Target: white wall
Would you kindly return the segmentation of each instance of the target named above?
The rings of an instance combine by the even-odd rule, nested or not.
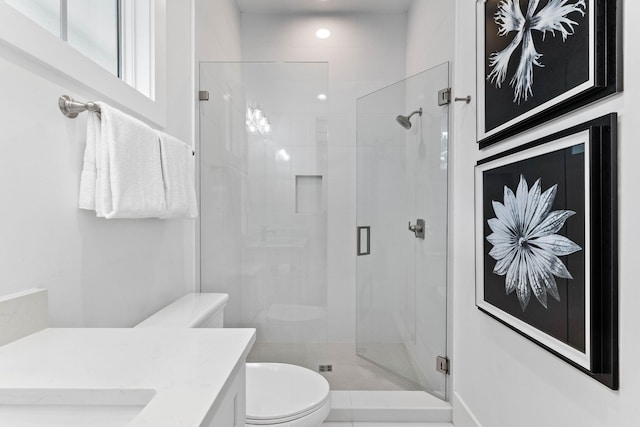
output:
[[[329,322],[329,342],[355,342],[355,206],[355,172],[356,98],[405,78],[405,58],[406,14],[279,15],[257,14],[242,14],[243,61],[329,61],[329,73],[328,218],[328,244],[327,263]],[[316,29],[327,27],[333,32],[330,38],[322,40],[315,37]]]
[[[196,61],[241,61],[240,12],[235,0],[195,0],[195,39]]]
[[[640,156],[636,125],[640,120],[640,81],[636,77],[640,72],[640,51],[633,48],[640,40],[640,31],[632,18],[640,14],[640,3],[628,0],[624,5],[624,59],[625,89],[623,93],[578,111],[507,142],[480,152],[475,145],[475,103],[455,105],[455,141],[453,145],[453,238],[454,336],[455,400],[454,420],[459,427],[470,425],[470,420],[463,420],[461,401],[466,404],[482,425],[489,427],[512,427],[566,426],[597,427],[607,426],[626,427],[636,426],[640,417],[640,372],[637,365],[640,355],[640,342],[637,331],[640,318],[637,302],[640,298],[640,289],[637,285],[640,269],[637,259],[637,243],[640,238],[640,230],[637,225],[637,212],[640,207],[637,195],[637,186],[640,176],[637,160]],[[619,112],[618,166],[619,170],[619,253],[620,391],[612,391],[477,310],[474,301],[474,270],[467,267],[474,264],[474,232],[473,211],[474,165],[478,159],[610,112]],[[454,84],[460,91],[475,93],[475,0],[456,0],[456,68]]]
[[[407,52],[406,64],[407,76],[410,76],[433,67],[447,61],[452,61],[454,52],[454,34],[455,2],[451,0],[414,0],[408,13],[406,46]]]
[[[57,100],[60,95],[67,94],[81,100],[100,99],[100,88],[88,87],[0,43],[0,91],[3,95],[0,101],[2,154],[0,158],[0,195],[3,207],[0,211],[0,295],[35,287],[49,288],[51,326],[71,327],[129,327],[169,302],[194,288],[194,221],[172,220],[107,220],[95,218],[95,214],[77,208],[78,186],[84,148],[86,113],[74,120],[66,119],[58,109]],[[192,13],[190,2],[169,1],[167,5],[167,92],[173,97],[167,111],[167,130],[192,143],[192,109],[189,85],[192,78],[191,43]],[[118,99],[126,109],[129,97]],[[147,111],[137,111],[143,118]],[[122,92],[136,92],[129,88]]]

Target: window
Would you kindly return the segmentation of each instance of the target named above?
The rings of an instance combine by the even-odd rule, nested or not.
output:
[[[153,70],[154,50],[152,31],[152,0],[5,0],[5,2],[83,54],[151,99],[155,99]]]
[[[60,37],[73,47],[115,75],[121,77],[119,62],[119,13],[117,0],[67,0],[61,2]]]
[[[153,64],[155,63],[155,45],[153,19],[153,0],[120,0],[120,54],[121,72],[120,77],[126,82],[150,98],[155,100],[155,80]]]
[[[34,0],[30,1],[16,0],[5,0],[5,2],[20,12],[58,37],[60,36],[60,0]]]

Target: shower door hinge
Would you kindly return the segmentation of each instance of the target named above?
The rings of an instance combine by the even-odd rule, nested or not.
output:
[[[447,105],[451,103],[451,88],[447,88],[440,90],[438,93],[438,106],[440,106]]]
[[[450,367],[450,363],[448,358],[440,356],[439,355],[436,359],[436,370],[446,375],[449,374]]]
[[[199,91],[199,101],[208,101],[209,99],[209,91],[208,91],[203,90]]]

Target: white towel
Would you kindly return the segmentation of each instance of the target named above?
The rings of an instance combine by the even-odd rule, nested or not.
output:
[[[198,211],[195,190],[195,162],[192,148],[184,142],[170,135],[158,131],[160,140],[162,168],[165,193],[167,204],[167,211],[163,218],[194,218],[198,216]]]
[[[90,113],[87,129],[87,145],[85,149],[84,165],[81,177],[79,207],[85,209],[95,209],[97,216],[108,218],[143,218],[164,216],[167,212],[160,156],[160,143],[158,134],[146,124],[100,101],[101,114]]]
[[[95,210],[97,169],[96,164],[96,141],[101,138],[100,132],[101,128],[100,118],[99,114],[89,112],[87,122],[86,145],[84,155],[84,162],[81,175],[79,197],[79,207],[82,209]]]

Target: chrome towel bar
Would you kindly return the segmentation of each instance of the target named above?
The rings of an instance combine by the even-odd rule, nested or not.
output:
[[[96,103],[91,101],[84,103],[75,100],[69,96],[63,95],[59,97],[58,103],[60,110],[62,114],[69,118],[76,118],[80,112],[88,111],[100,113],[100,107]],[[195,157],[195,152],[193,149],[192,153]]]

